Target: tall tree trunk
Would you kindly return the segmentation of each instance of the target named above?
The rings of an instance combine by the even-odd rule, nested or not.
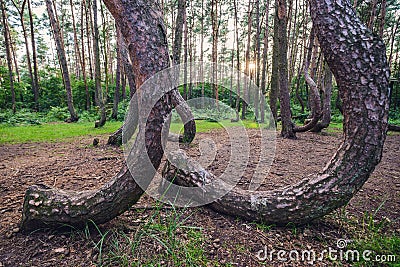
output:
[[[278,116],[277,111],[277,100],[279,92],[279,55],[279,36],[278,32],[279,28],[279,23],[277,14],[277,1],[275,0],[275,8],[273,36],[273,46],[272,63],[271,84],[269,94],[269,104],[271,111],[272,115],[270,118],[270,124],[276,124]]]
[[[238,13],[237,0],[233,0],[234,6],[235,27],[236,49],[236,64],[237,64],[236,68],[239,73],[240,73],[240,47],[239,38]],[[239,116],[241,97],[240,78],[241,75],[237,75],[236,102],[236,118],[232,121],[239,121]]]
[[[260,119],[261,123],[265,123],[265,107],[266,103],[265,101],[267,74],[267,65],[268,49],[269,23],[269,0],[266,0],[265,6],[266,10],[265,18],[264,35],[264,45],[262,65],[261,86],[261,92],[260,113],[261,117]]]
[[[102,47],[103,53],[102,53],[104,57],[103,63],[104,67],[104,81],[105,93],[103,93],[103,98],[104,104],[105,106],[107,102],[107,98],[109,90],[109,84],[110,80],[109,73],[109,67],[108,52],[109,50],[107,45],[108,43],[107,24],[106,19],[106,15],[101,1],[100,0],[101,21],[102,29],[101,34],[102,32],[102,38],[103,44],[101,47],[101,44],[100,35],[98,41],[99,45],[99,49]],[[99,122],[98,127],[101,127],[102,122],[103,118],[102,119],[102,114]],[[101,56],[101,53],[98,54]],[[96,28],[96,24],[94,24],[95,26]],[[106,119],[106,114],[105,117]]]
[[[81,60],[81,66],[84,83],[85,88],[86,100],[86,110],[90,110],[91,103],[91,99],[87,80],[86,67],[85,50],[84,31],[85,27],[84,26],[84,13],[86,13],[86,2],[87,1],[83,0],[81,4],[81,49],[82,53]],[[87,22],[87,17],[86,20]]]
[[[281,135],[282,137],[292,139],[296,138],[294,130],[294,125],[291,119],[290,98],[288,84],[287,44],[287,9],[286,0],[276,0],[276,14],[278,26],[277,28],[279,51],[279,64],[278,62],[279,76],[280,106],[282,126]]]
[[[303,34],[303,45],[302,60],[298,68],[297,75],[296,89],[295,91],[297,100],[298,100],[301,106],[301,114],[303,114],[305,110],[305,107],[304,102],[301,95],[300,94],[300,81],[302,70],[301,66],[304,66],[304,64],[307,59],[307,53],[306,36],[307,35]]]
[[[248,4],[247,19],[247,42],[245,56],[245,73],[249,78],[251,74],[250,65],[251,38],[252,24],[252,17],[253,9],[252,0],[249,0]],[[247,110],[247,103],[249,103],[249,89],[250,85],[248,82],[249,79],[245,79],[243,89],[243,95],[244,101],[242,101],[242,114],[240,118],[245,119],[246,114]]]
[[[306,178],[298,183],[277,190],[253,192],[240,189],[234,189],[208,206],[219,212],[253,221],[260,221],[267,224],[288,225],[289,223],[304,224],[321,217],[347,204],[363,185],[381,160],[388,122],[388,96],[389,70],[386,58],[385,46],[382,40],[368,30],[357,17],[349,1],[310,0],[312,18],[321,48],[335,77],[344,102],[344,141],[330,162],[319,174]],[[203,187],[206,191],[197,191],[200,195],[192,195],[191,199],[204,199],[204,192],[207,198],[226,189],[219,179],[215,179],[211,173],[206,172],[195,163],[190,161],[183,155],[175,152],[173,158],[177,160],[172,164],[179,163],[182,169],[178,169],[170,163],[164,168],[164,177],[168,179],[174,179],[174,183],[181,185]],[[354,57],[358,58],[356,63]]]
[[[136,88],[135,78],[133,70],[133,67],[129,60],[129,57],[126,45],[124,41],[123,41],[121,45],[121,53],[122,61],[124,66],[124,70],[127,78],[130,90],[130,99],[136,92]]]
[[[12,2],[17,10],[18,12],[21,26],[24,39],[25,48],[26,52],[27,67],[30,79],[32,91],[34,96],[34,110],[37,111],[39,110],[39,91],[36,85],[33,73],[31,61],[31,57],[29,47],[28,36],[27,29],[26,29],[24,16],[26,3],[27,3],[27,0],[24,0],[21,5],[21,7],[19,7],[13,0]]]
[[[180,63],[180,59],[182,46],[183,28],[185,20],[186,6],[186,0],[178,0],[178,11],[176,19],[175,32],[174,36],[173,57],[173,61],[175,65],[179,65]]]
[[[378,0],[372,0],[371,5],[371,13],[369,19],[368,25],[367,25],[370,30],[371,28],[371,31],[373,31],[374,25],[376,14],[377,8],[377,4]]]
[[[113,104],[112,116],[111,117],[115,120],[117,120],[118,112],[118,107],[120,95],[121,67],[121,59],[122,61],[121,54],[121,43],[123,42],[119,27],[116,27],[117,33],[116,56],[117,54],[116,61],[117,59],[116,74],[116,78],[114,95]]]
[[[260,121],[260,87],[260,74],[261,52],[261,41],[260,37],[261,33],[260,16],[260,0],[256,0],[255,4],[256,6],[256,25],[257,29],[256,34],[256,40],[255,49],[256,53],[255,57],[256,61],[256,74],[255,74],[257,89],[256,87],[255,97],[254,101],[255,101],[254,107],[255,111],[255,116],[257,121]]]
[[[188,85],[188,64],[187,66],[188,60],[188,25],[187,20],[186,11],[185,9],[184,19],[185,23],[184,21],[184,77],[183,92],[183,96],[184,100],[187,100],[188,98],[188,91],[187,93]]]
[[[7,60],[9,79],[10,88],[12,97],[12,109],[13,113],[16,113],[16,101],[14,85],[14,78],[12,65],[11,46],[11,40],[9,39],[8,26],[7,17],[5,9],[5,3],[1,0],[0,1],[2,16],[3,32],[4,36],[5,46]]]
[[[97,14],[97,0],[93,0],[92,4],[93,14],[93,43],[94,56],[95,66],[95,95],[96,103],[100,110],[100,120],[95,122],[95,128],[101,127],[105,125],[106,121],[106,112],[105,101],[103,95],[103,91],[101,83],[101,78],[100,55],[100,49],[99,45],[100,39],[99,34]]]
[[[92,54],[93,56],[92,49],[92,43],[93,43],[90,37],[94,37],[93,29],[93,25],[91,9],[91,0],[86,0],[87,6],[85,4],[86,30],[87,39],[88,55],[89,69],[90,79],[92,80],[94,79],[93,70],[93,65],[92,63],[93,59]],[[95,98],[95,102],[97,101]]]
[[[11,43],[10,42],[10,47],[12,55],[14,65],[15,69],[14,70],[17,77],[17,81],[20,82],[21,82],[21,78],[19,70],[17,57],[16,55],[16,51],[17,49],[15,44],[13,44],[11,34],[10,36],[10,32],[7,17],[6,19],[6,23],[8,24],[4,25],[7,27],[7,32],[9,36],[10,37],[8,37]]]
[[[39,97],[40,93],[39,78],[38,69],[37,54],[35,36],[34,24],[31,5],[31,0],[27,0],[30,25],[31,44],[32,50],[33,71],[34,94],[35,109],[38,110],[40,109],[39,104]]]
[[[62,70],[62,74],[67,97],[67,102],[68,108],[70,115],[69,122],[74,122],[78,121],[78,117],[75,110],[73,103],[72,91],[69,73],[65,51],[63,43],[63,38],[60,29],[60,27],[56,20],[51,0],[46,0],[46,4],[47,10],[49,16],[50,22],[52,28],[58,56],[60,64]]]
[[[383,38],[384,26],[385,26],[386,16],[386,0],[382,0],[381,5],[380,23],[379,31],[379,35],[382,39]]]
[[[77,59],[77,63],[76,65],[81,67],[82,66],[81,59],[81,55],[78,42],[78,39],[76,27],[74,9],[73,0],[70,0],[71,15],[72,21],[73,30],[74,42],[75,58]],[[81,72],[80,72],[79,71],[78,67],[76,71],[79,73],[80,73],[81,73],[85,71],[82,68]]]
[[[200,50],[200,62],[203,62],[204,60],[204,21],[205,17],[204,12],[204,0],[201,0],[201,31]],[[204,102],[205,92],[205,85],[203,81],[201,84],[202,108],[203,107],[205,106]],[[203,64],[201,66],[201,73],[202,77],[204,75],[204,71]]]
[[[219,28],[218,7],[218,0],[211,0],[211,9],[212,31],[212,61],[214,65],[213,69],[212,78],[213,83],[212,85],[214,96],[218,107],[219,96],[218,87],[218,78],[217,74],[218,62],[218,44]]]

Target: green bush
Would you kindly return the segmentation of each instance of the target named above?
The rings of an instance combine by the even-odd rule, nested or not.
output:
[[[29,125],[37,125],[41,124],[42,118],[42,114],[38,113],[31,112],[31,111],[27,109],[23,109],[16,112],[14,115],[11,110],[7,110],[7,111],[0,113],[0,123],[13,126],[28,124]]]
[[[70,115],[67,107],[51,107],[49,112],[46,115],[45,119],[47,122],[64,121],[68,118],[70,117]]]

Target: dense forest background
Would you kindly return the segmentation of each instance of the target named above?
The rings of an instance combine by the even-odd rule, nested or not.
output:
[[[123,120],[130,96],[136,91],[132,68],[125,43],[114,20],[102,2],[94,0],[72,1],[1,0],[0,46],[0,123],[15,124],[37,124],[53,121],[93,121],[99,118],[116,120]],[[298,0],[289,0],[287,4],[287,19],[284,24],[276,20],[274,1],[204,0],[199,1],[161,0],[171,57],[171,62],[176,64],[197,61],[213,61],[239,69],[251,77],[260,89],[258,103],[265,97],[277,119],[280,115],[278,73],[279,51],[283,46],[279,34],[283,29],[287,45],[287,59],[288,87],[290,94],[290,105],[293,118],[302,122],[313,113],[312,82],[318,87],[321,109],[330,101],[332,121],[342,121],[341,103],[334,80],[330,80],[323,56],[313,35],[311,20],[308,9],[308,1]],[[400,2],[396,0],[380,0],[360,1],[354,0],[353,5],[358,15],[371,30],[384,39],[387,49],[387,56],[391,69],[391,100],[390,123],[400,124],[400,83]],[[259,112],[259,105],[248,107],[239,101],[238,95],[245,93],[236,88],[231,89],[237,93],[233,95],[230,90],[209,84],[198,84],[190,82],[195,74],[189,68],[186,72],[188,84],[179,89],[185,99],[203,96],[215,98],[236,109],[243,118],[253,119]],[[326,91],[333,84],[331,93]]]

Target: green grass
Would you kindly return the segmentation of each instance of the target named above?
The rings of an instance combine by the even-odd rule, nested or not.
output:
[[[4,124],[0,124],[0,144],[15,144],[35,142],[58,142],[67,141],[73,138],[85,136],[95,136],[112,133],[120,127],[123,123],[112,121],[107,123],[104,127],[95,129],[93,122],[65,123],[46,123],[39,125],[32,125],[12,126]],[[222,129],[225,127],[239,127],[243,125],[248,129],[255,129],[259,127],[264,127],[264,125],[259,125],[258,123],[251,120],[246,120],[238,122],[232,122],[229,120],[224,120],[220,122],[213,122],[205,120],[196,120],[196,128],[197,132],[207,132],[218,129]],[[343,123],[331,123],[326,132],[341,132],[343,129]],[[171,132],[178,133],[183,130],[183,124],[175,122],[171,124]]]
[[[121,122],[107,122],[105,126],[101,128],[94,128],[94,122],[86,122],[82,123],[50,123],[38,125],[16,126],[7,126],[3,124],[0,124],[0,144],[12,144],[36,142],[47,142],[66,141],[76,137],[87,136],[94,136],[111,133],[118,129],[121,125]]]
[[[343,123],[341,122],[331,122],[328,127],[328,128],[324,130],[329,133],[342,133],[343,131]]]
[[[239,127],[243,125],[248,129],[255,129],[259,127],[260,127],[258,123],[250,120],[244,120],[240,122],[232,122],[229,120],[224,120],[220,122],[213,122],[205,120],[196,120],[196,132],[208,132],[217,129],[222,129],[226,127]],[[173,122],[175,123],[171,123],[171,126],[170,131],[176,133],[178,133],[183,130],[183,124],[181,123],[177,123]]]
[[[365,260],[362,256],[359,262],[353,262],[354,266],[378,266],[400,266],[400,237],[395,234],[388,234],[385,230],[390,223],[386,219],[378,220],[376,218],[376,212],[373,214],[366,212],[362,220],[362,229],[350,245],[349,249],[353,249],[359,251],[361,255],[363,251],[368,251],[372,252],[368,256],[369,260]]]
[[[12,126],[4,124],[0,124],[0,144],[13,144],[37,142],[56,142],[67,141],[72,138],[84,136],[95,136],[112,133],[118,129],[122,124],[121,122],[110,121],[112,122],[107,122],[105,126],[101,128],[94,128],[94,122],[70,123],[46,123],[39,125],[32,125]],[[204,120],[200,120],[196,122],[197,132],[207,132],[216,129],[220,129],[224,127],[229,127],[240,126],[241,122],[232,123],[227,120],[220,123],[216,122],[211,122]],[[183,125],[180,123],[171,123],[171,131],[178,133],[182,129]],[[258,126],[256,122],[250,121],[244,121],[243,123],[246,128],[257,128]]]

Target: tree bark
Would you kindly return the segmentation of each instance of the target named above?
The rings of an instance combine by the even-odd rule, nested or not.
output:
[[[213,83],[212,86],[214,95],[216,102],[217,106],[219,101],[218,82],[217,68],[218,64],[218,44],[219,28],[218,7],[218,0],[211,0],[211,9],[212,31],[212,55],[211,55],[214,66],[212,75],[212,79]]]
[[[321,132],[321,131],[329,126],[331,119],[331,109],[332,87],[332,73],[328,65],[326,64],[325,64],[324,85],[324,90],[323,88],[324,94],[323,107],[322,114],[322,118],[312,130],[312,132]]]
[[[254,102],[255,116],[257,121],[261,121],[260,118],[260,79],[261,49],[261,41],[260,37],[261,33],[260,16],[260,0],[256,0],[255,2],[256,8],[256,28],[257,26],[256,35],[255,47],[256,55],[256,73],[255,75],[257,88],[256,89]]]
[[[74,122],[78,121],[78,117],[74,107],[73,101],[71,84],[65,51],[63,43],[63,40],[60,28],[55,16],[51,0],[46,0],[46,4],[47,10],[49,17],[56,45],[57,52],[63,76],[64,84],[66,90],[67,100],[68,109],[70,114],[69,122]]]
[[[276,14],[278,26],[277,31],[278,36],[277,40],[279,47],[278,57],[279,59],[278,67],[279,79],[279,92],[281,117],[282,121],[282,125],[281,136],[284,138],[295,139],[296,137],[294,130],[294,125],[291,118],[290,102],[290,98],[288,84],[288,71],[287,48],[287,7],[286,0],[276,0]]]
[[[377,4],[378,0],[372,0],[371,5],[371,13],[369,18],[368,27],[371,31],[373,31],[374,25],[376,14],[377,8]]]
[[[85,28],[83,24],[84,20],[84,13],[86,13],[86,2],[87,1],[83,0],[81,4],[81,52],[82,50],[81,63],[82,73],[84,82],[86,97],[86,110],[90,110],[91,102],[91,98],[90,96],[89,89],[87,81],[86,68],[85,49],[84,34],[84,30]],[[87,23],[87,19],[86,17],[86,21]],[[90,58],[90,54],[89,52],[89,56]]]
[[[272,115],[270,119],[270,124],[277,124],[278,113],[277,112],[277,102],[279,91],[279,49],[278,39],[279,37],[278,30],[279,25],[278,18],[275,11],[274,21],[273,38],[273,44],[272,63],[271,84],[269,94],[269,104],[271,111]],[[277,1],[275,0],[275,9],[277,9]]]
[[[176,108],[178,113],[183,121],[187,123],[184,124],[184,131],[183,135],[178,135],[173,133],[169,133],[168,140],[171,141],[178,142],[186,144],[190,144],[194,140],[196,132],[196,126],[194,118],[190,108],[187,103],[179,93],[177,89],[172,92],[172,102],[173,108]],[[111,135],[109,137],[107,144],[115,146],[122,146],[122,140],[123,126],[116,131]],[[134,112],[138,112],[138,108],[136,106],[132,108],[134,108]],[[137,124],[136,120],[133,125]],[[137,101],[134,99],[130,101]]]
[[[77,32],[76,27],[74,9],[74,5],[72,0],[70,0],[71,15],[72,21],[73,30],[74,42],[75,57],[77,60],[77,65],[76,63],[77,69],[77,73],[80,73],[79,70],[78,66],[82,67],[81,60],[81,53],[79,48]],[[82,68],[82,72],[84,71]],[[77,77],[79,76],[78,74]]]
[[[236,66],[238,73],[240,70],[240,51],[239,34],[238,17],[238,13],[237,0],[233,0],[234,6],[234,10],[235,28],[236,48]],[[239,121],[239,115],[240,107],[241,95],[240,80],[240,76],[242,75],[237,75],[237,79],[236,98],[236,118],[231,121]]]
[[[138,186],[132,176],[148,184],[154,176],[163,156],[161,132],[164,124],[167,120],[172,109],[171,98],[172,92],[168,93],[153,106],[152,99],[156,92],[161,92],[162,88],[150,88],[153,90],[142,90],[139,102],[139,132],[131,153],[133,161],[131,171],[125,167],[112,179],[98,190],[78,192],[63,191],[40,185],[32,186],[27,190],[24,201],[21,229],[27,231],[45,227],[55,227],[66,225],[77,227],[84,227],[89,221],[98,224],[108,221],[122,213],[138,200],[143,193],[143,189]],[[129,45],[129,50],[137,85],[141,86],[145,80],[162,70],[169,67],[169,57],[165,30],[162,19],[162,14],[158,8],[156,1],[142,0],[129,1],[123,0],[105,0],[106,5],[121,27],[122,34]],[[149,106],[153,107],[147,119],[143,115]],[[142,164],[150,160],[150,164]]]
[[[19,7],[13,0],[12,2],[14,6],[17,10],[18,12],[22,30],[24,41],[26,53],[27,66],[29,75],[31,82],[32,91],[34,96],[34,109],[35,111],[39,111],[39,91],[36,85],[32,69],[31,59],[29,47],[28,36],[25,24],[24,13],[27,0],[24,0],[21,5],[21,7]]]
[[[382,39],[383,38],[384,26],[385,26],[386,18],[386,0],[382,0],[381,5],[380,23],[379,31],[379,35]]]
[[[117,63],[116,70],[116,78],[114,95],[113,102],[113,106],[111,118],[115,120],[117,120],[118,112],[118,106],[120,99],[120,95],[121,75],[121,59],[122,61],[121,54],[121,49],[122,37],[120,31],[118,27],[116,27],[117,34],[116,53],[117,57],[116,59]]]
[[[267,67],[268,47],[269,25],[268,26],[269,20],[269,0],[266,0],[265,5],[265,7],[266,11],[265,16],[264,37],[263,44],[264,47],[262,59],[261,86],[261,91],[260,112],[260,119],[261,123],[265,123],[265,109],[266,99],[265,101],[266,94],[267,72]]]
[[[175,31],[174,37],[173,54],[173,62],[176,66],[180,64],[180,59],[182,47],[183,27],[184,26],[186,9],[186,0],[178,0],[178,14],[177,12]]]
[[[253,9],[254,7],[251,0],[248,1],[247,20],[247,41],[245,55],[245,68],[244,73],[245,71],[246,76],[251,78],[250,61],[251,39],[252,25],[252,21]],[[243,93],[242,110],[241,119],[244,120],[246,116],[247,110],[247,103],[249,103],[249,91],[250,85],[247,78],[246,80],[245,78],[243,85]]]
[[[2,15],[3,31],[5,43],[6,56],[7,60],[9,79],[10,87],[12,98],[12,109],[13,113],[16,113],[16,99],[14,85],[14,78],[12,64],[11,50],[10,45],[11,47],[11,42],[9,38],[8,27],[7,16],[5,10],[5,3],[1,0],[0,1]]]
[[[100,110],[100,119],[95,122],[95,128],[101,127],[105,125],[106,121],[106,113],[105,100],[103,96],[103,91],[101,83],[101,78],[100,55],[100,49],[99,45],[100,39],[97,21],[98,21],[97,16],[97,0],[93,0],[92,6],[93,12],[93,41],[94,58],[95,68],[95,97],[96,103]]]
[[[321,217],[346,204],[363,185],[381,159],[388,125],[388,113],[389,101],[388,97],[389,69],[386,58],[385,46],[382,40],[371,32],[357,17],[349,1],[311,0],[311,14],[319,42],[328,64],[336,78],[343,101],[344,117],[344,141],[332,159],[320,174],[305,179],[294,185],[272,191],[254,192],[239,189],[235,189],[208,206],[219,212],[248,220],[280,225],[285,225],[289,223],[304,224]],[[164,169],[164,174],[167,179],[174,179],[175,183],[186,186],[208,187],[206,192],[210,193],[221,190],[224,185],[214,179],[212,174],[201,169],[196,163],[188,160],[184,155],[174,152],[172,162],[184,168],[178,169],[169,162]],[[192,198],[204,198],[199,195]]]
[[[302,126],[298,126],[294,128],[294,132],[305,132],[310,130],[314,128],[317,124],[321,116],[321,101],[319,93],[318,87],[313,78],[315,75],[309,75],[309,69],[311,57],[313,53],[313,46],[316,54],[317,46],[315,40],[315,36],[314,29],[312,29],[310,35],[310,39],[307,58],[304,63],[304,76],[306,81],[309,86],[310,90],[310,105],[312,113],[311,119],[306,125]],[[313,56],[313,61],[315,66],[315,56]],[[314,73],[314,70],[311,71]]]
[[[38,110],[40,109],[39,104],[39,96],[40,92],[39,79],[38,69],[37,56],[36,46],[35,35],[34,25],[32,11],[31,4],[31,0],[27,0],[29,17],[30,25],[31,45],[32,49],[33,72],[34,93],[35,109]]]

